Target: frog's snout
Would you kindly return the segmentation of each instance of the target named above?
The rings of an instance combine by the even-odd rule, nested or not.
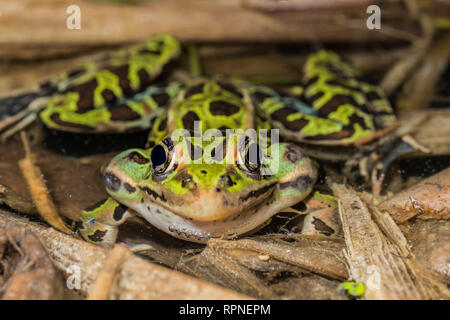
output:
[[[134,193],[136,190],[135,184],[133,179],[139,179],[147,172],[145,169],[149,161],[139,149],[131,149],[120,154],[113,158],[108,164],[104,166],[102,171],[103,183],[108,192],[112,192],[116,194],[122,189],[129,194]]]

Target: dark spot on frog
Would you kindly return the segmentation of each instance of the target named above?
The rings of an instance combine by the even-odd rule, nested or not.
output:
[[[102,199],[104,200],[99,201],[93,205],[92,205],[85,209],[83,210],[87,212],[92,211],[102,206],[108,199],[107,197],[106,199]]]
[[[315,101],[317,100],[324,95],[324,92],[320,91],[318,92],[309,98],[310,101]]]
[[[193,111],[189,111],[183,116],[182,120],[184,128],[189,131],[192,132],[194,131],[194,122],[200,120],[199,116],[194,112]]]
[[[201,173],[205,175],[207,174],[207,171],[203,170],[201,170]]]
[[[236,185],[236,181],[235,183],[230,176],[231,175],[222,175],[219,180],[225,187],[230,187],[234,185]]]
[[[305,84],[304,83],[305,87],[310,86],[310,85],[315,83],[319,78],[320,77],[317,76],[313,77],[307,80]]]
[[[104,89],[101,93],[102,97],[104,98],[105,102],[113,102],[117,100],[117,98],[112,90],[108,89]]]
[[[289,182],[281,183],[279,186],[281,190],[288,188],[294,188],[299,190],[304,191],[313,186],[314,180],[308,175],[301,175],[294,180]]]
[[[152,97],[158,105],[158,106],[163,107],[167,105],[170,99],[169,95],[166,93],[159,93],[161,94],[156,94],[152,96]]]
[[[79,94],[79,99],[77,103],[77,108],[76,113],[83,113],[93,109],[94,101],[94,92],[98,85],[96,78],[91,80],[78,85],[70,86],[62,93],[65,94],[71,92],[75,92]]]
[[[191,175],[186,174],[186,176],[182,177],[181,182],[182,187],[185,188],[192,182],[193,182],[193,179]]]
[[[166,199],[163,193],[160,195],[156,192],[152,190],[147,187],[139,187],[141,190],[145,192],[149,195],[153,197],[154,200],[159,199],[164,202],[167,202],[167,197]]]
[[[256,198],[266,193],[273,188],[273,186],[277,183],[272,183],[272,184],[265,186],[256,190],[251,191],[244,196],[242,196],[240,197],[240,201],[244,202],[252,198]]]
[[[335,111],[341,106],[345,104],[349,104],[356,107],[359,107],[359,105],[351,95],[337,94],[336,94],[328,101],[327,101],[325,105],[318,110],[318,113],[323,116],[327,116],[331,113]]]
[[[135,163],[141,164],[145,164],[149,162],[149,159],[146,158],[141,154],[139,152],[133,151],[134,152],[130,152],[127,156],[128,160]]]
[[[240,110],[240,107],[230,103],[226,101],[218,100],[210,103],[210,111],[212,115],[217,115],[230,116],[236,113]]]
[[[128,106],[124,104],[114,106],[109,109],[110,115],[111,113],[111,120],[114,121],[130,121],[139,119],[142,117],[138,113],[133,110]]]
[[[106,231],[96,230],[94,233],[94,234],[88,236],[88,239],[94,242],[101,242],[106,234],[108,232]]]
[[[141,69],[138,71],[138,75],[140,82],[140,87],[138,90],[140,91],[146,88],[150,83],[152,79],[152,78],[149,74],[145,69]]]
[[[130,83],[128,75],[129,73],[129,66],[130,65],[126,64],[125,65],[117,66],[106,67],[105,69],[113,73],[118,77],[119,81],[119,86],[122,90],[124,95],[127,96],[132,94],[134,90],[130,87]]]
[[[113,218],[116,221],[121,221],[124,215],[127,210],[127,207],[121,204],[120,204],[114,209]]]
[[[125,188],[127,192],[132,193],[134,193],[136,190],[136,188],[127,183],[124,183],[124,188]]]
[[[371,92],[366,93],[366,98],[370,101],[382,99],[382,98],[378,93],[374,91],[369,91]]]
[[[185,98],[187,98],[195,94],[201,93],[203,92],[203,88],[204,84],[202,83],[199,84],[194,86],[193,86],[186,90],[184,97]]]
[[[162,132],[162,131],[166,130],[167,126],[167,118],[165,117],[161,119],[160,122],[158,126],[158,131]]]
[[[331,236],[335,231],[320,219],[313,217],[313,221],[312,224],[314,225],[315,229],[321,233],[326,236]]]
[[[271,95],[261,92],[257,91],[252,94],[252,98],[257,104],[261,103],[266,99],[271,97]]]
[[[282,123],[286,129],[293,131],[299,131],[309,123],[309,121],[305,119],[299,119],[292,121],[288,121],[287,118],[290,114],[296,113],[298,112],[294,109],[293,109],[285,107],[278,110],[271,114],[271,117],[276,121],[278,121]]]
[[[103,182],[106,188],[112,191],[118,191],[121,185],[121,180],[112,173],[110,172],[106,172],[103,176]]]
[[[240,92],[239,91],[236,87],[231,84],[222,82],[217,82],[217,83],[222,89],[231,93],[241,98],[243,97],[242,93]]]

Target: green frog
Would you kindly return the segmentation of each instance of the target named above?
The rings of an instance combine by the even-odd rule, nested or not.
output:
[[[393,130],[398,125],[391,106],[380,88],[360,80],[355,69],[334,52],[323,50],[310,55],[305,65],[301,92],[294,96],[267,87],[221,77],[208,78],[196,77],[183,82],[172,82],[162,85],[157,80],[180,54],[180,43],[170,35],[157,35],[144,44],[111,54],[51,79],[43,84],[38,92],[0,100],[0,105],[16,106],[16,113],[0,121],[5,137],[34,120],[37,115],[47,127],[58,130],[85,133],[105,133],[150,129],[146,148],[126,150],[112,159],[102,172],[104,184],[110,198],[82,211],[80,233],[87,241],[109,247],[116,241],[119,225],[133,215],[140,216],[159,229],[177,238],[193,242],[205,243],[211,238],[230,239],[253,232],[266,225],[273,215],[285,211],[302,212],[301,203],[313,190],[318,174],[317,165],[297,143],[330,147],[347,147],[366,143]],[[325,230],[332,229],[315,218],[315,224]]]

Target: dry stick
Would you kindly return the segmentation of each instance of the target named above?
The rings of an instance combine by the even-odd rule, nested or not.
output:
[[[118,272],[119,268],[123,261],[129,251],[124,245],[116,244],[112,250],[107,258],[103,267],[99,273],[87,297],[87,300],[104,300],[108,299],[111,288],[115,277]]]
[[[384,77],[381,83],[381,86],[387,95],[391,95],[403,82],[410,73],[418,64],[422,59],[430,46],[434,35],[434,26],[432,17],[425,13],[421,12],[414,0],[404,0],[410,14],[413,18],[419,22],[424,36],[413,42],[410,53],[404,58],[399,60]]]
[[[398,227],[389,215],[376,212],[371,213],[356,193],[342,185],[333,183],[332,188],[333,192],[339,199],[339,212],[343,228],[347,248],[345,252],[351,278],[364,283],[366,287],[365,299],[431,299],[448,298],[450,293],[444,286],[430,279],[416,268],[413,255],[409,251],[406,240]]]
[[[397,105],[399,109],[415,109],[426,108],[431,100],[434,92],[436,88],[436,84],[447,67],[450,56],[450,34],[444,34],[438,39],[425,56],[421,65],[410,79],[405,83],[403,91],[397,100]]]
[[[447,125],[450,123],[450,108],[442,109],[411,110],[399,112],[398,117],[402,124],[402,128],[413,128],[409,132],[413,137],[416,140],[422,145],[426,147],[434,155],[446,155],[450,154],[450,126]]]
[[[28,140],[24,131],[21,131],[21,137],[25,152],[25,158],[20,160],[19,161],[19,166],[26,181],[37,210],[43,219],[55,228],[66,233],[73,233],[64,223],[57,211],[46,186],[42,173],[36,163],[36,154],[31,153]]]

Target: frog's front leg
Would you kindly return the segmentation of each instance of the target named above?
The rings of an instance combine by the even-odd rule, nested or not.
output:
[[[342,228],[339,216],[337,199],[330,195],[316,191],[304,201],[304,214],[307,214],[302,224],[301,234],[308,236],[312,236],[321,239],[342,239],[343,235]]]
[[[305,199],[288,208],[283,209],[281,213],[294,213],[300,215],[304,215],[304,218],[299,220],[295,219],[292,227],[287,228],[291,230],[297,229],[302,235],[318,239],[342,239],[342,228],[339,217],[337,200],[331,195],[322,193],[318,191],[314,191]]]
[[[123,205],[111,198],[108,198],[82,211],[80,218],[81,224],[79,229],[82,236],[88,242],[106,247],[112,247],[117,239],[118,230],[118,226],[124,222],[130,216],[132,211]]]

